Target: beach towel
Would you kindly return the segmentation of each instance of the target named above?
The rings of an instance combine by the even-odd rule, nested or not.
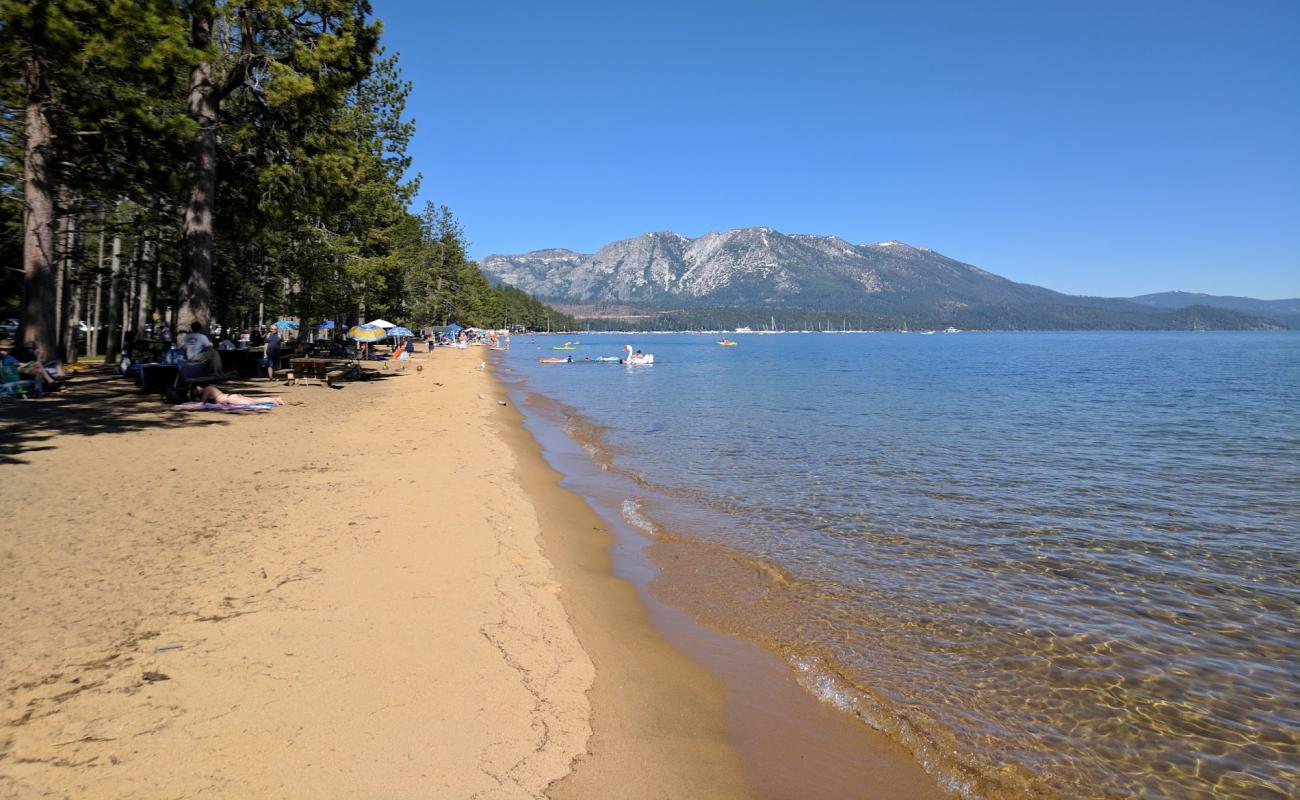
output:
[[[173,407],[177,410],[190,411],[259,411],[275,408],[275,404],[270,402],[264,403],[249,404],[209,403],[195,401],[179,404]]]

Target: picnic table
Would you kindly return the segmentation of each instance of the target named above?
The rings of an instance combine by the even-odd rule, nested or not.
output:
[[[290,364],[295,376],[301,378],[312,378],[324,381],[329,370],[329,362],[324,358],[301,357],[291,359]]]
[[[302,357],[290,359],[290,365],[295,378],[320,380],[331,386],[335,380],[346,378],[356,377],[359,370],[355,362],[336,359]]]

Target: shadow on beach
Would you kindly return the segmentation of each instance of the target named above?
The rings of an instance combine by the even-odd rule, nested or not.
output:
[[[144,393],[133,382],[118,375],[110,365],[96,365],[73,376],[61,391],[48,393],[39,398],[0,404],[0,464],[25,464],[24,453],[54,449],[57,436],[82,436],[228,424],[231,419],[222,415],[176,411],[164,402],[158,394]],[[252,397],[280,395],[285,387],[282,382],[270,383],[238,379],[223,384],[224,390]],[[381,381],[404,376],[406,367],[392,370],[386,364],[362,367],[360,382]],[[311,385],[324,387],[320,382],[312,381]],[[341,389],[348,384],[336,385],[332,388]]]
[[[108,366],[96,366],[73,377],[61,391],[50,393],[36,399],[14,401],[0,406],[0,464],[26,464],[23,454],[35,451],[55,449],[58,436],[88,436],[200,425],[225,425],[226,420],[172,411],[157,394],[145,394],[130,381],[119,376]]]

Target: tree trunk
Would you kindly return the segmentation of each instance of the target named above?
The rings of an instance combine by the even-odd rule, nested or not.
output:
[[[66,316],[67,309],[65,300],[66,294],[67,273],[69,269],[71,214],[64,214],[59,225],[61,232],[58,238],[60,244],[56,244],[58,251],[55,274],[55,302],[56,316],[55,335],[60,351],[65,338],[67,321]],[[51,359],[59,356],[50,356]]]
[[[24,186],[25,209],[24,214],[23,261],[24,276],[21,341],[35,341],[39,359],[53,359],[57,348],[56,328],[57,307],[54,257],[55,213],[51,189],[50,149],[52,134],[46,112],[50,91],[45,65],[32,53],[24,57],[25,109]]]
[[[198,321],[205,332],[209,329],[211,313],[210,303],[213,256],[213,219],[215,202],[217,130],[219,107],[218,87],[213,83],[213,64],[205,58],[192,68],[187,99],[189,117],[197,123],[197,129],[189,145],[188,162],[189,199],[185,209],[183,228],[182,274],[179,295],[179,325],[187,330],[191,322]],[[206,3],[196,3],[192,21],[191,44],[200,51],[207,50],[212,40],[215,8]]]
[[[161,231],[155,230],[158,237],[155,252],[154,262],[155,272],[153,299],[153,312],[151,316],[155,323],[155,327],[160,326],[165,318],[167,311],[163,304],[163,267],[161,253]]]
[[[62,303],[62,340],[63,360],[68,363],[75,363],[78,358],[78,338],[81,311],[80,298],[81,291],[80,268],[80,259],[78,243],[79,231],[75,215],[69,214],[65,223],[65,243]]]
[[[139,332],[136,326],[136,319],[138,310],[139,290],[140,256],[140,239],[138,229],[132,239],[132,244],[126,272],[127,278],[127,292],[124,297],[123,310],[123,328],[134,332],[133,340],[139,338]]]
[[[138,227],[133,238],[127,268],[122,272],[126,287],[122,297],[121,315],[123,332],[122,344],[123,350],[141,338],[141,332],[135,326],[139,297],[139,288],[140,258],[143,238]]]
[[[113,239],[110,265],[109,286],[109,293],[107,305],[106,343],[105,347],[108,362],[114,362],[121,351],[121,341],[122,333],[118,328],[120,321],[118,315],[120,306],[119,299],[121,292],[120,264],[121,248],[121,234],[115,233]]]
[[[106,225],[106,215],[102,215],[100,229],[97,239],[98,254],[93,295],[93,304],[90,309],[90,329],[87,342],[88,355],[96,358],[99,354],[102,315],[101,315],[104,260],[104,237]]]
[[[137,309],[135,317],[135,327],[137,331],[143,333],[149,320],[150,304],[150,284],[152,279],[154,244],[146,235],[142,239],[140,254],[140,267],[138,271],[138,294]]]

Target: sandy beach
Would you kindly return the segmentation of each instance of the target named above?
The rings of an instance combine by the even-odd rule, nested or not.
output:
[[[671,647],[650,627],[633,591],[608,571],[608,533],[579,499],[559,488],[475,352],[442,352],[345,388],[241,384],[242,391],[280,393],[290,405],[261,413],[180,412],[87,373],[60,396],[1,409],[0,494],[8,511],[0,525],[0,669],[0,797],[540,797],[551,787],[555,796],[744,796],[746,782],[722,728],[722,689],[706,671]]]

